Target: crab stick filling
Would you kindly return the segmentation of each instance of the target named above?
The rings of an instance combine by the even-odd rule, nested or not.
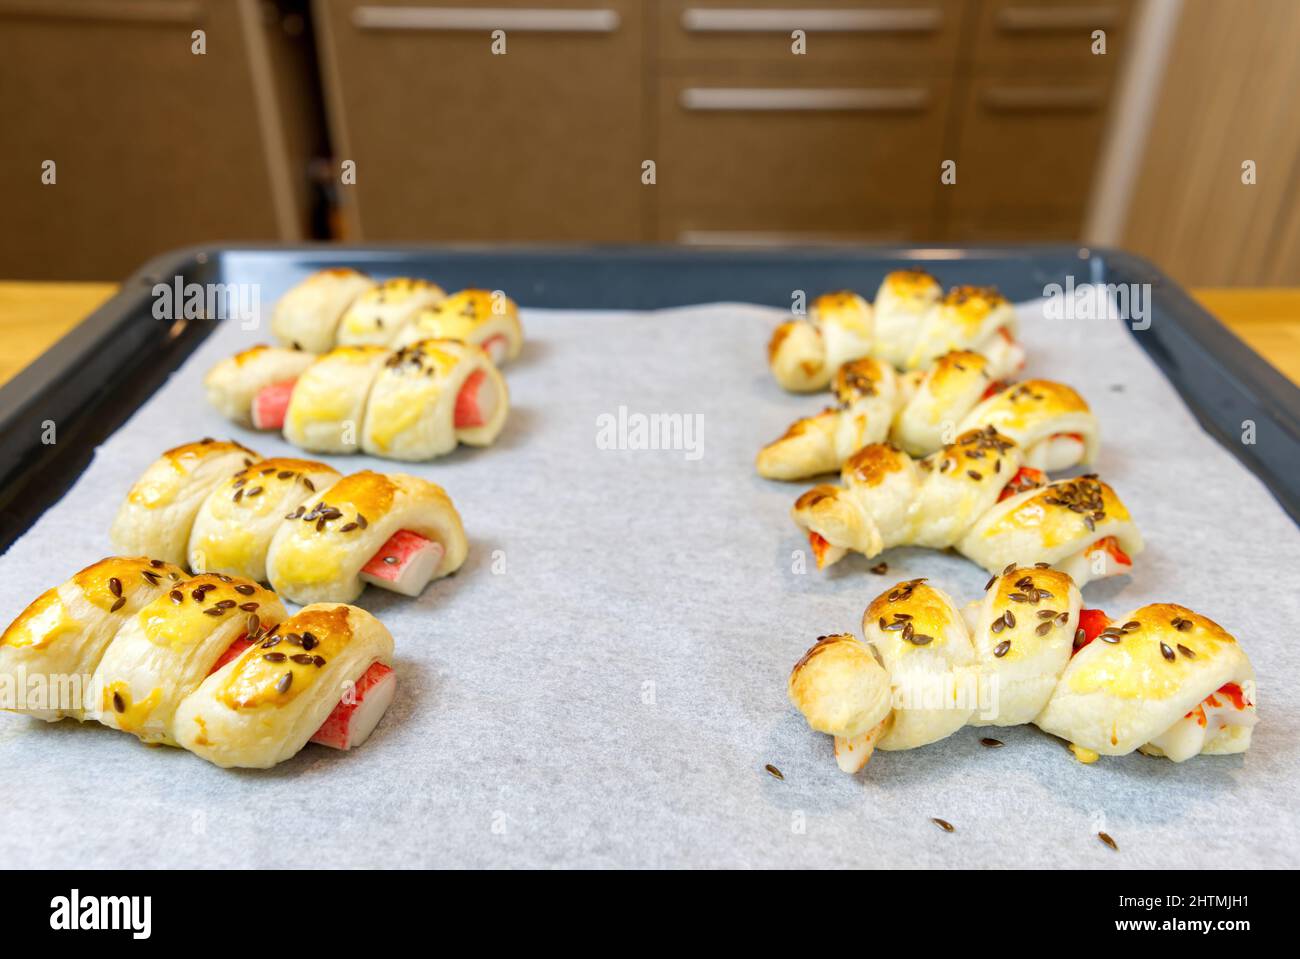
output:
[[[495,364],[500,366],[506,358],[508,349],[508,341],[506,335],[498,333],[486,338],[480,345],[489,355]]]
[[[823,537],[815,532],[810,531],[807,536],[819,570],[838,561],[847,553],[845,548],[833,546]]]
[[[296,380],[296,379],[279,382],[266,386],[255,395],[252,406],[251,417],[254,428],[261,430],[282,429]]]
[[[854,738],[834,737],[834,751],[837,764],[841,770],[847,773],[856,773],[866,766],[870,759],[876,744],[890,720],[888,718],[868,732]]]
[[[1213,737],[1222,729],[1229,726],[1252,726],[1259,720],[1253,706],[1237,683],[1227,683],[1206,697],[1203,701],[1167,730],[1151,740],[1149,745],[1155,747],[1172,761],[1180,762],[1200,754]]]
[[[1109,559],[1123,567],[1131,567],[1133,563],[1132,559],[1122,550],[1116,537],[1108,536],[1098,540],[1084,551],[1090,560],[1098,551],[1104,551]]]
[[[341,750],[347,750],[361,745],[375,728],[394,698],[396,687],[396,677],[391,668],[377,662],[372,664],[352,688],[345,693],[310,741]],[[246,634],[242,634],[226,650],[209,672],[209,676],[239,656],[252,645]]]
[[[1043,471],[1029,467],[1022,467],[1012,476],[999,495],[999,502],[1025,491],[1046,485],[1047,478]]]
[[[1080,433],[1055,433],[1039,441],[1027,455],[1031,455],[1043,470],[1050,472],[1067,469],[1081,462],[1086,454],[1085,437]]]
[[[454,410],[454,424],[456,428],[468,428],[482,426],[489,422],[496,410],[499,399],[495,385],[487,379],[485,371],[480,369],[471,374],[465,381],[457,395]],[[254,397],[251,412],[251,418],[254,428],[261,430],[282,430],[295,385],[297,380],[287,380],[263,387]]]
[[[408,530],[399,530],[385,542],[378,552],[362,567],[360,578],[367,583],[412,597],[417,596],[434,576],[442,560],[445,551],[441,543]]]
[[[1012,372],[1022,370],[1026,361],[1026,351],[1006,327],[1000,327],[996,333],[980,351],[984,353],[993,368],[999,371]]]

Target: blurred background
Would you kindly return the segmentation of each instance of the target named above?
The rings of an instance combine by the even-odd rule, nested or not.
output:
[[[1200,286],[1300,284],[1300,12],[1298,0],[638,0],[492,0],[490,6],[429,0],[0,0],[0,180],[3,190],[0,278],[118,281],[160,251],[196,243],[315,240],[725,244],[1072,241],[1123,246],[1150,257],[1183,283]]]

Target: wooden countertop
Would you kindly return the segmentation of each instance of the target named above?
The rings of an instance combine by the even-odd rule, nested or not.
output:
[[[41,283],[0,281],[0,341],[5,344],[0,356],[0,385],[7,381],[117,291],[116,283]],[[1300,288],[1218,288],[1192,290],[1196,299],[1243,340],[1296,383],[1300,385]]]

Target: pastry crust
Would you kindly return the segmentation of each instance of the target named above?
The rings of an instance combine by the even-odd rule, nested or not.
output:
[[[1129,559],[1143,551],[1143,541],[1129,513],[1112,488],[1091,473],[1080,477],[1058,481],[1011,496],[986,510],[957,543],[957,549],[992,573],[1013,562],[1044,562],[1069,574],[1080,587],[1095,579],[1128,571],[1111,562],[1100,543],[1113,536]]]
[[[989,361],[988,373],[995,379],[1000,379],[1014,372],[1023,362],[1023,353],[1009,354],[998,345],[1014,343],[1018,325],[1015,313],[1008,301],[994,287],[959,286],[950,290],[944,298],[928,315],[904,365],[905,369],[924,369],[940,356],[953,350],[971,350],[985,355]]]
[[[184,581],[150,603],[122,626],[102,657],[91,684],[100,697],[96,718],[106,726],[132,733],[143,741],[176,745],[171,720],[181,701],[195,690],[236,640],[285,619],[285,609],[275,594],[248,580],[206,573]]]
[[[764,447],[757,456],[756,465],[759,474],[770,479],[795,480],[838,470],[851,454],[865,445],[882,441],[887,436],[898,395],[897,377],[892,367],[871,357],[844,364],[835,376],[834,389],[839,404],[815,416],[803,418],[793,423],[782,437]]]
[[[873,354],[900,369],[906,367],[922,329],[943,296],[941,285],[935,277],[921,269],[907,269],[890,272],[883,280],[875,298],[875,314],[876,340]]]
[[[178,565],[186,563],[189,533],[199,509],[210,492],[234,472],[261,459],[260,455],[236,443],[206,439],[169,450],[146,470],[133,486],[115,518],[110,533],[112,544],[120,554],[149,556]]]
[[[850,634],[821,636],[795,665],[788,680],[788,694],[791,702],[803,713],[812,729],[838,737],[854,738],[867,734],[889,716],[891,709],[889,676],[866,645]]]
[[[393,637],[377,619],[359,608],[338,604],[311,604],[287,620],[238,657],[211,675],[182,703],[174,718],[178,744],[220,767],[268,768],[299,753],[340,701],[374,663],[392,664]]]
[[[290,443],[308,451],[328,453],[353,453],[360,447],[360,434],[371,389],[385,363],[392,354],[385,348],[373,346],[348,346],[335,349],[321,357],[298,378],[286,412],[283,433]]]
[[[894,420],[889,439],[912,456],[928,455],[950,442],[968,428],[959,426],[968,411],[977,405],[992,381],[988,371],[988,362],[982,355],[969,351],[953,351],[942,356],[922,375],[912,374],[916,382]]]
[[[476,446],[490,445],[503,429],[509,410],[508,391],[503,377],[481,347],[452,340],[420,340],[389,356],[373,385],[361,435],[363,449],[370,454],[399,460],[422,461],[450,452],[461,442]],[[496,393],[491,415],[483,425],[457,429],[455,419],[458,395],[468,379],[481,371],[485,379],[480,389],[489,389]]]
[[[331,268],[314,273],[283,295],[275,306],[272,321],[272,333],[282,345],[315,353],[324,353],[334,347],[340,318],[355,299],[375,284],[370,278],[350,268]]]
[[[825,388],[842,365],[870,355],[873,339],[873,313],[871,305],[855,293],[841,291],[818,296],[811,305],[808,317],[783,323],[774,332],[768,346],[769,364],[778,382],[783,388],[795,392],[810,392]]]
[[[1085,400],[1070,386],[1047,380],[1027,380],[1009,387],[975,406],[960,424],[960,431],[989,427],[1014,440],[1024,450],[1024,465],[1044,471],[1054,471],[1094,462],[1099,445],[1099,424]],[[1078,442],[1064,450],[1052,440],[1067,436]]]
[[[1136,609],[1113,620],[1115,635],[1095,639],[1077,653],[1065,669],[1048,704],[1034,722],[1042,729],[1102,755],[1122,755],[1138,749],[1180,761],[1201,753],[1220,754],[1248,749],[1255,713],[1255,675],[1250,662],[1234,637],[1213,621],[1177,604],[1156,604]],[[1227,710],[1227,725],[1210,729],[1206,716],[1218,707]],[[1192,736],[1171,737],[1170,732],[1185,727]],[[1168,748],[1149,745],[1163,741]]]
[[[301,518],[283,521],[272,539],[267,558],[267,571],[272,586],[286,598],[301,604],[330,601],[352,601],[363,591],[360,571],[394,533],[405,529],[442,544],[444,553],[433,577],[443,577],[461,567],[469,549],[459,514],[442,488],[412,475],[362,472],[345,477],[307,502]]]
[[[252,428],[252,408],[255,397],[265,387],[279,383],[294,381],[318,359],[315,354],[287,348],[258,345],[219,361],[207,374],[204,380],[208,401],[224,416],[241,426]]]
[[[259,461],[234,473],[214,489],[203,502],[189,535],[188,566],[196,573],[207,571],[242,577],[258,582],[267,581],[266,556],[274,534],[296,508],[340,479],[339,472],[324,463],[290,458],[274,458]]]
[[[1037,566],[1015,566],[994,577],[981,599],[971,602],[963,611],[979,669],[984,679],[980,691],[989,698],[969,720],[973,726],[1011,726],[1031,722],[1043,709],[1056,686],[1057,680],[1072,654],[1081,606],[1080,590],[1066,573]]]
[[[0,638],[0,676],[23,678],[26,692],[23,703],[15,703],[12,709],[50,722],[69,717],[80,719],[97,710],[97,704],[86,699],[92,689],[91,679],[108,646],[123,625],[184,577],[184,571],[174,565],[142,557],[108,557],[82,570],[62,584],[41,594],[11,623]]]
[[[399,336],[421,310],[438,304],[446,296],[442,288],[425,280],[408,278],[393,278],[377,284],[359,295],[344,313],[338,327],[337,346],[370,345],[391,347]]]
[[[517,358],[522,348],[523,334],[516,303],[504,294],[480,289],[466,289],[453,294],[437,304],[421,310],[392,343],[397,349],[425,339],[448,339],[483,347],[497,367]]]

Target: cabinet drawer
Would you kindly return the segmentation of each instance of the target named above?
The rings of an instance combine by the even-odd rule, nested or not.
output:
[[[808,86],[728,86],[690,79],[667,79],[661,84],[658,198],[666,209],[764,208],[768,210],[847,209],[860,213],[884,209],[930,211],[940,170],[944,107],[950,85],[936,81],[884,85]]]
[[[885,65],[928,71],[954,59],[965,4],[960,0],[811,0],[803,5],[784,0],[666,0],[659,6],[660,53],[667,63],[684,62],[697,72],[712,65],[762,62],[779,69],[814,72],[832,65],[865,71]],[[795,56],[791,49],[791,33],[798,28],[806,32],[807,54]]]
[[[499,1],[490,8],[399,0],[317,3],[317,15],[323,22],[323,72],[338,157],[357,162],[357,185],[342,188],[345,213],[355,234],[370,240],[632,241],[642,238],[641,162],[649,155],[643,139],[644,100],[641,7],[635,0],[566,0],[562,3]],[[506,31],[506,54],[492,53],[492,30]]]
[[[1133,5],[1132,0],[985,0],[979,7],[972,35],[972,49],[976,66],[1032,68],[1049,73],[1090,71],[1109,72],[1116,65]],[[1092,54],[1092,33],[1100,29],[1106,32],[1106,55]]]
[[[965,214],[994,215],[1002,211],[1073,208],[1073,199],[1087,197],[1105,125],[1108,88],[1103,79],[1029,83],[1016,80],[976,79],[962,119],[956,185],[948,188],[950,207],[958,218]]]

